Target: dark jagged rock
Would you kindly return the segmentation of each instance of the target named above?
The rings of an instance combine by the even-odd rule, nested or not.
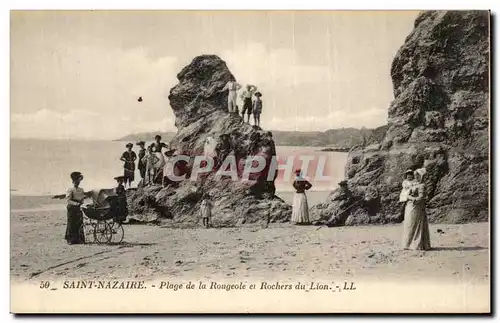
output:
[[[381,207],[375,216],[370,216],[366,207],[354,207],[345,220],[345,225],[395,222],[399,221],[402,207],[398,200],[403,174],[406,169],[425,166],[427,170],[427,211],[431,222],[446,223],[462,223],[488,220],[489,168],[489,11],[426,11],[419,15],[415,22],[415,26],[394,59],[391,70],[395,98],[389,108],[388,130],[378,149],[355,149],[349,154],[345,174],[350,186],[359,199],[363,199],[367,188],[376,191]],[[312,217],[321,221],[327,220],[335,209],[335,202],[328,201],[313,208]]]
[[[249,180],[241,180],[245,158],[256,154],[264,158],[268,163],[276,152],[272,135],[257,127],[244,123],[240,116],[229,114],[227,108],[227,92],[220,92],[227,82],[235,79],[222,59],[213,55],[205,55],[197,57],[177,75],[179,83],[171,89],[169,97],[171,107],[176,117],[175,125],[179,130],[169,144],[180,154],[190,156],[190,160],[179,175],[186,174],[186,180],[165,187],[155,186],[140,188],[129,200],[132,216],[136,221],[151,222],[163,222],[180,227],[192,227],[201,224],[199,208],[202,196],[206,193],[210,194],[213,201],[212,224],[217,227],[228,226],[236,226],[248,223],[259,223],[266,225],[270,222],[281,222],[288,221],[291,215],[291,207],[275,195],[274,180],[267,181],[268,167],[257,174],[250,176]],[[192,174],[194,157],[204,155],[206,141],[209,136],[218,141],[222,134],[236,134],[231,139],[230,144],[232,148],[227,152],[223,146],[215,152],[219,158],[228,153],[238,159],[238,181],[234,181],[229,177],[217,178],[215,172],[196,178]]]

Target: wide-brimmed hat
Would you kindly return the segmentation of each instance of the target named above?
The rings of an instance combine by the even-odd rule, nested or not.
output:
[[[345,180],[343,180],[339,182],[338,185],[341,186],[345,186],[349,183]]]
[[[124,180],[126,178],[123,176],[118,176],[113,178],[115,179],[113,180],[118,180],[116,181],[120,180]]]
[[[406,176],[406,175],[410,174],[414,175],[414,171],[410,169],[409,169],[405,171],[404,175]]]
[[[127,143],[125,147],[127,148],[132,147],[133,147],[133,144],[131,143]]]
[[[258,97],[261,97],[262,96],[261,92],[256,92],[254,95]]]
[[[83,178],[83,176],[81,172],[75,171],[70,174],[71,179],[74,181],[78,179],[82,180]]]
[[[140,146],[142,145],[145,145],[145,142],[143,141],[139,141],[135,144]]]

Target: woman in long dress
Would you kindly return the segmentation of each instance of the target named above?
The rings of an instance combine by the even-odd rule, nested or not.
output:
[[[83,189],[84,188],[79,187],[80,183],[83,179],[83,175],[79,172],[72,172],[70,176],[72,181],[73,185],[67,192],[66,196],[67,204],[67,224],[66,228],[65,239],[68,244],[81,244],[85,243],[85,238],[83,230],[83,214],[81,208],[80,208],[86,196],[86,194]]]
[[[415,170],[414,175],[415,179],[408,189],[404,214],[403,231],[403,249],[422,250],[427,250],[431,249],[430,238],[430,234],[427,216],[426,214],[425,187],[424,180],[425,170],[424,168]]]
[[[308,224],[310,223],[308,211],[308,205],[306,196],[305,191],[310,189],[313,185],[301,176],[301,171],[296,169],[296,178],[293,185],[296,191],[293,201],[292,212],[291,223],[296,224]]]

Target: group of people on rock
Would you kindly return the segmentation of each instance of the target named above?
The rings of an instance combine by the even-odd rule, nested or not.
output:
[[[136,162],[137,160],[137,168],[139,171],[141,178],[141,185],[146,185],[156,183],[161,183],[165,181],[166,174],[164,171],[165,166],[167,165],[170,158],[175,155],[175,151],[169,148],[167,143],[163,142],[160,135],[156,135],[153,143],[151,143],[146,149],[146,144],[143,140],[136,143],[140,148],[137,155],[132,149],[134,144],[130,143],[126,144],[126,150],[119,159],[124,163],[124,182],[126,187],[127,183],[130,188],[135,179]],[[165,153],[162,149],[166,149]]]
[[[253,115],[254,125],[260,127],[260,117],[263,108],[262,93],[257,91],[257,86],[249,84],[242,90],[241,97],[243,104],[241,115],[245,122],[245,113],[246,115],[246,122],[250,124],[250,116]],[[231,79],[224,87],[220,92],[228,91],[228,112],[234,114],[239,115],[238,107],[237,103],[238,91],[243,87],[237,82]]]

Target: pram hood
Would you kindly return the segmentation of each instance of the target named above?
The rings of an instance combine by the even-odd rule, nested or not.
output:
[[[115,191],[114,189],[93,189],[95,190],[91,190],[91,195],[93,203],[95,207],[110,207],[109,199],[108,198],[112,197],[116,197],[118,196]]]

